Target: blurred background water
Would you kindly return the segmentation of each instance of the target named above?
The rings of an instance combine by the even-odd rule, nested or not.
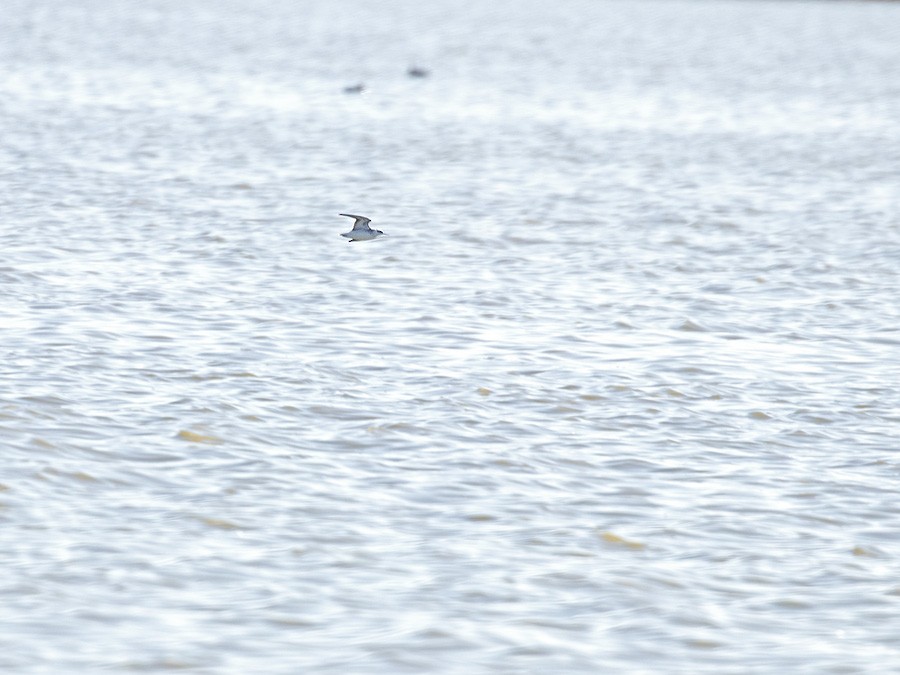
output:
[[[481,2],[11,0],[0,15],[0,349],[0,552],[0,671],[11,673],[186,672],[223,673],[900,673],[900,506],[897,499],[900,356],[900,77],[900,3],[500,0]],[[363,213],[390,236],[348,246],[339,212]]]

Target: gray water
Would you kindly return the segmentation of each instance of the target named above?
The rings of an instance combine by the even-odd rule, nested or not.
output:
[[[0,671],[7,673],[900,673],[900,522],[898,436],[900,417],[900,3],[697,1],[302,2],[14,0],[0,14],[0,364]],[[340,212],[363,213],[388,237],[348,245]],[[429,69],[426,79],[406,76],[411,65]]]

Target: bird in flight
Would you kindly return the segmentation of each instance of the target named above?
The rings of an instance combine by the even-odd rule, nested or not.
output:
[[[349,217],[354,219],[354,225],[351,231],[346,233],[342,233],[341,236],[348,238],[350,242],[357,241],[364,241],[371,240],[384,235],[383,231],[371,229],[369,225],[372,219],[362,216],[342,213],[341,216]]]

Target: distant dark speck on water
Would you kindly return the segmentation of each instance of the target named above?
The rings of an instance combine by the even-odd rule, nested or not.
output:
[[[425,69],[417,67],[410,67],[407,72],[409,77],[418,78],[424,78],[429,76],[430,72]]]
[[[347,94],[357,94],[361,93],[365,91],[365,86],[361,83],[358,84],[344,87],[343,92]]]

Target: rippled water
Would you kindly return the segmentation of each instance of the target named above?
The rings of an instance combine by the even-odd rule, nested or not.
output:
[[[900,508],[897,500],[900,357],[899,4],[827,2],[280,2],[17,2],[0,15],[1,223],[0,533],[0,670],[12,673],[164,672],[297,673],[900,672]],[[347,245],[339,212],[364,213],[389,237]],[[406,76],[411,65],[431,70],[426,79]]]

